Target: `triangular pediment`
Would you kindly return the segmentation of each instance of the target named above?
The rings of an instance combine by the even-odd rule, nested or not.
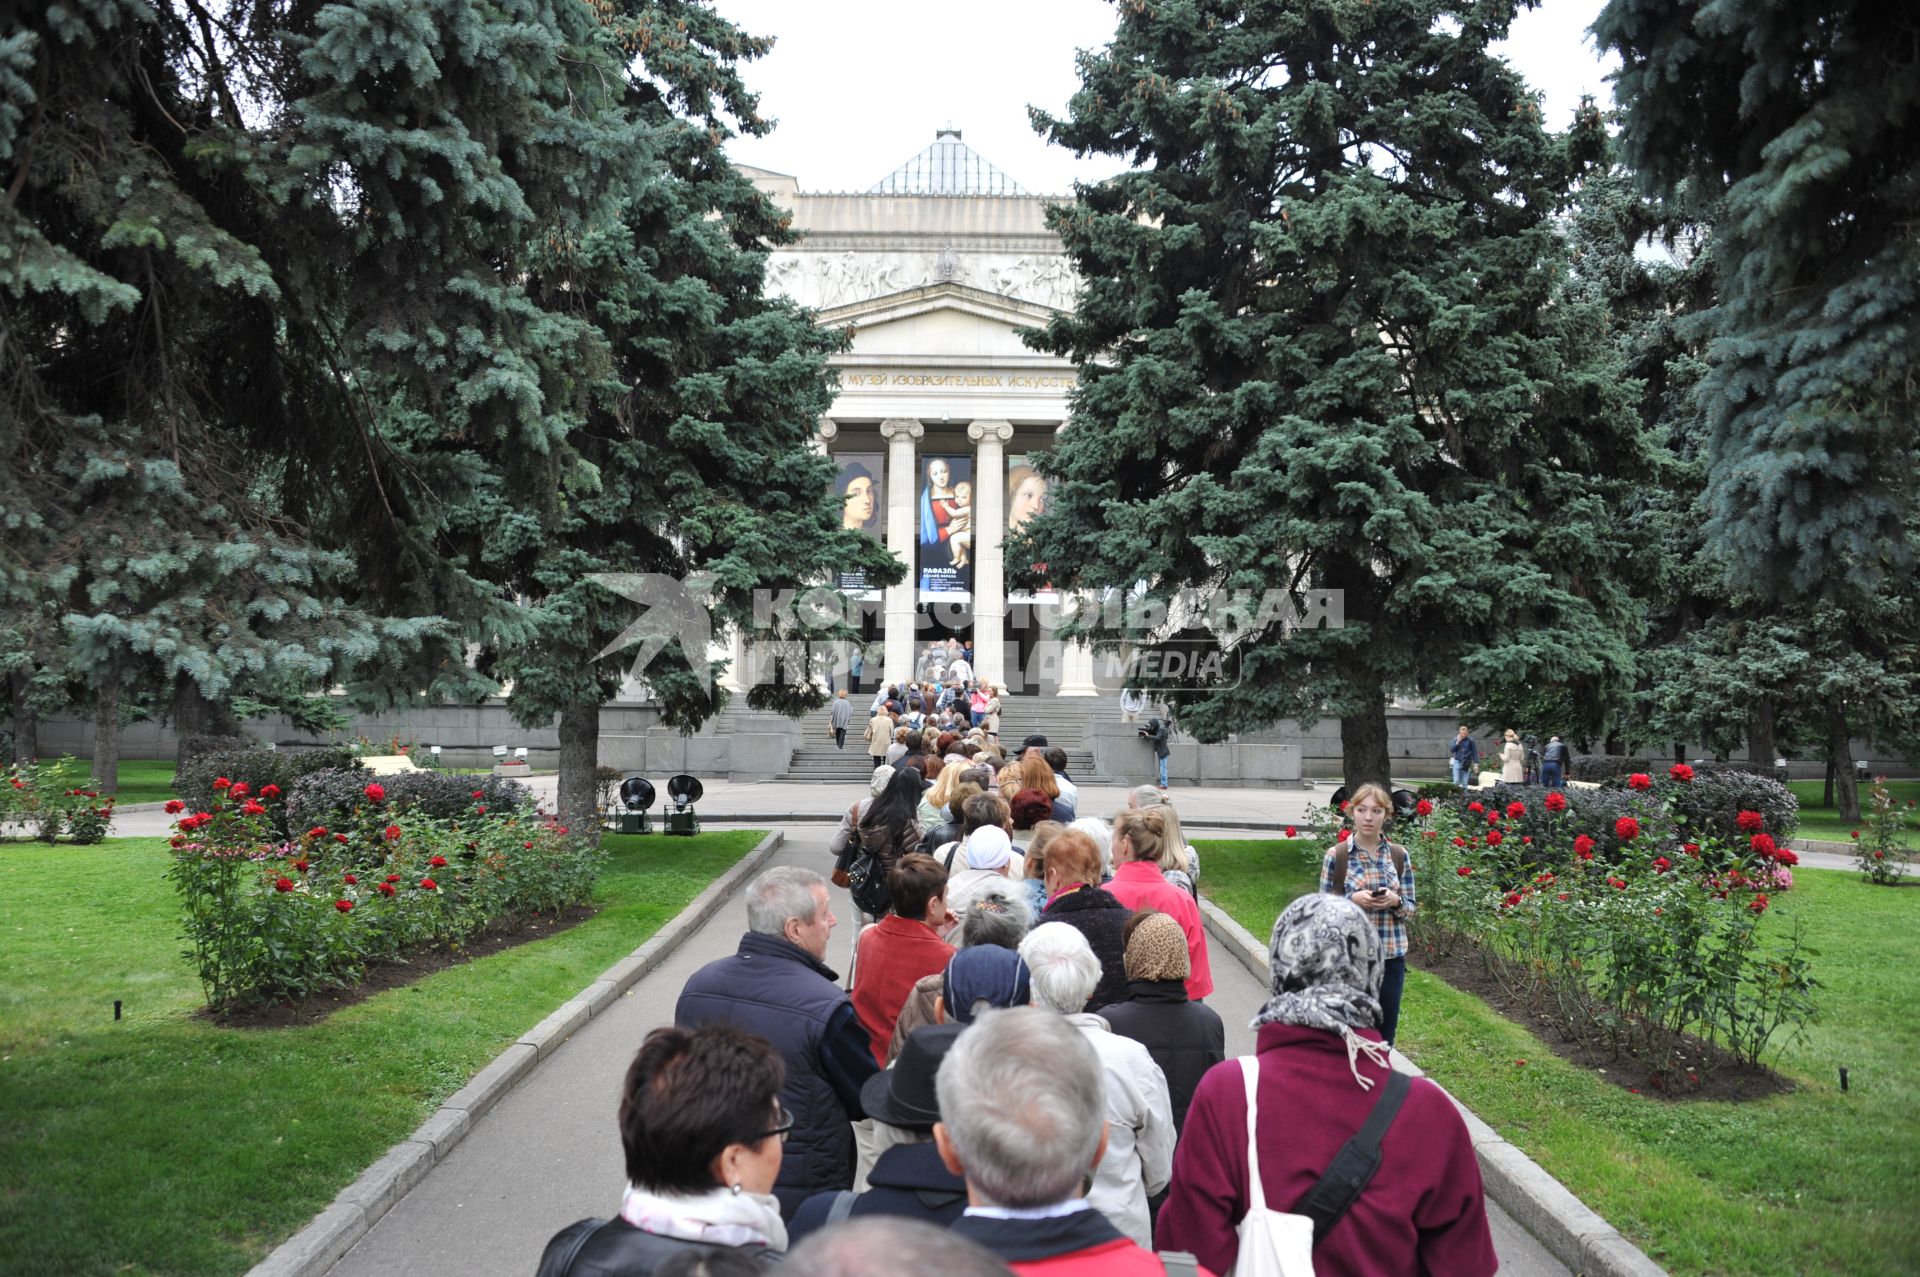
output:
[[[942,282],[818,311],[821,325],[850,331],[854,355],[923,354],[931,350],[958,355],[1034,356],[1019,336],[1019,330],[1042,327],[1058,312],[1053,308],[958,284]]]

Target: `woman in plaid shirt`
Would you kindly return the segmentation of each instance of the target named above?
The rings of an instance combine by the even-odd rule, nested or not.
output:
[[[1381,941],[1385,967],[1379,994],[1382,1011],[1381,1035],[1390,1046],[1395,1038],[1405,974],[1405,956],[1408,946],[1407,920],[1414,916],[1416,901],[1414,867],[1405,849],[1384,839],[1383,829],[1391,808],[1390,796],[1383,786],[1370,783],[1359,786],[1352,794],[1346,814],[1354,826],[1350,839],[1332,848],[1323,859],[1320,892],[1342,894],[1371,915]],[[1340,881],[1339,861],[1344,848],[1347,860],[1344,882]]]

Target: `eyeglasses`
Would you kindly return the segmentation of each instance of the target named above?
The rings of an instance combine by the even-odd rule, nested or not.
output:
[[[776,1117],[776,1125],[770,1129],[759,1133],[753,1137],[752,1143],[756,1144],[770,1137],[777,1135],[783,1144],[788,1140],[789,1135],[795,1124],[795,1120],[792,1115],[786,1112],[783,1106],[777,1100],[775,1105]]]

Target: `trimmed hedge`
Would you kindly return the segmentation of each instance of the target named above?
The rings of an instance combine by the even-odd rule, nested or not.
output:
[[[279,786],[283,796],[290,795],[300,778],[320,770],[356,769],[360,765],[347,747],[275,750],[257,747],[205,751],[178,765],[173,786],[175,794],[193,811],[210,811],[216,798],[212,783],[218,776],[247,784],[256,795],[267,783]],[[276,836],[289,836],[284,805],[269,804]]]
[[[1765,831],[1782,841],[1797,829],[1798,801],[1786,785],[1771,777],[1719,764],[1710,769],[1697,767],[1693,782],[1671,786],[1672,807],[1691,829],[1707,831],[1730,842],[1745,840],[1746,835],[1737,825],[1737,813],[1742,810],[1759,811],[1765,819]]]
[[[343,828],[352,823],[354,809],[365,804],[365,786],[375,780],[385,789],[385,807],[392,812],[406,811],[448,820],[471,816],[476,805],[487,807],[488,814],[502,816],[518,813],[533,803],[529,789],[515,780],[491,776],[483,777],[424,771],[375,777],[364,770],[331,769],[310,772],[284,789],[286,820],[295,833],[314,827]]]

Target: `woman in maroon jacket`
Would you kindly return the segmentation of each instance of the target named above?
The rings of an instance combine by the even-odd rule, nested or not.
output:
[[[1363,1124],[1390,1069],[1387,1048],[1375,1029],[1381,1012],[1377,996],[1384,965],[1375,927],[1359,907],[1342,897],[1318,894],[1297,898],[1277,919],[1270,946],[1273,995],[1257,1018],[1257,1145],[1267,1206],[1291,1213]],[[1416,1078],[1383,1139],[1379,1169],[1358,1199],[1313,1250],[1320,1277],[1490,1277],[1498,1267],[1485,1212],[1480,1172],[1466,1126],[1445,1093],[1425,1078]],[[1175,1155],[1170,1190],[1156,1222],[1156,1245],[1190,1251],[1215,1272],[1230,1272],[1237,1256],[1236,1225],[1248,1212],[1247,1109],[1241,1064],[1232,1059],[1210,1070],[1196,1091]]]

